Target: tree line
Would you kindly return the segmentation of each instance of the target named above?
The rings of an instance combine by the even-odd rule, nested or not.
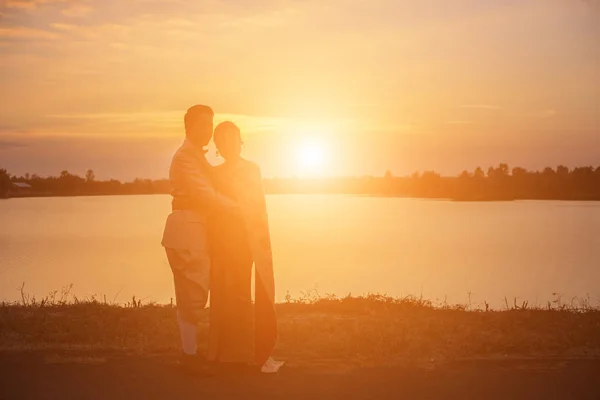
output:
[[[31,184],[31,192],[26,195],[37,196],[74,196],[97,195],[119,195],[142,194],[163,194],[169,192],[169,184],[167,179],[160,180],[142,179],[138,178],[130,182],[123,182],[114,179],[106,180],[97,180],[93,170],[88,170],[83,177],[65,170],[61,172],[59,176],[51,176],[43,177],[36,174],[26,174],[22,176],[11,175],[4,169],[0,169],[0,196],[6,197],[10,195],[12,184],[16,182]]]
[[[548,167],[538,171],[529,171],[520,167],[511,168],[506,164],[501,164],[496,167],[490,167],[485,171],[479,167],[472,171],[465,171],[458,176],[452,177],[442,176],[434,171],[416,172],[409,176],[396,177],[388,170],[383,177],[360,177],[308,179],[288,178],[273,178],[264,180],[265,191],[269,194],[313,193],[318,194],[350,194],[431,198],[441,198],[468,201],[533,199],[562,200],[600,200],[600,166],[596,167],[587,166],[570,169],[564,166],[554,168]],[[112,195],[147,194],[169,194],[169,180],[136,179],[130,182],[122,182],[114,179],[106,180],[96,180],[94,170],[88,170],[83,177],[63,170],[59,176],[42,177],[35,174],[20,176],[10,175],[6,170],[0,169],[0,197],[9,195],[12,182],[28,183],[32,187],[30,195],[35,196]]]

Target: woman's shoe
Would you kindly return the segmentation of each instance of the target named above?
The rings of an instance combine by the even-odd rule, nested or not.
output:
[[[285,363],[285,361],[275,361],[271,356],[263,365],[261,369],[262,374],[263,373],[277,373],[280,369]]]

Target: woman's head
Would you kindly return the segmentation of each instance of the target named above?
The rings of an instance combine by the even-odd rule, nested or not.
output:
[[[242,147],[242,143],[240,130],[233,122],[228,121],[218,124],[214,131],[214,138],[215,144],[219,153],[225,160],[237,158],[241,155]]]

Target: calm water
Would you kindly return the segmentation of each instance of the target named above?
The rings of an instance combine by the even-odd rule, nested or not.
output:
[[[466,203],[409,199],[332,196],[285,195],[268,197],[276,268],[277,298],[283,300],[287,290],[296,297],[302,291],[317,289],[322,294],[354,295],[375,292],[397,296],[422,293],[426,298],[466,303],[469,291],[474,305],[485,300],[500,308],[506,295],[544,304],[556,291],[566,298],[589,295],[596,305],[600,300],[600,202],[514,202]],[[165,218],[169,211],[170,198],[166,196],[129,196],[76,198],[16,199],[0,201],[0,300],[16,300],[21,297],[17,289],[24,281],[26,291],[39,297],[71,283],[77,296],[106,295],[109,301],[125,302],[134,294],[141,299],[169,302],[173,294],[170,272],[160,241]]]

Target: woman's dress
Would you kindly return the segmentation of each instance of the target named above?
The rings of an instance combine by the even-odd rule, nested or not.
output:
[[[213,361],[241,363],[254,363],[261,366],[268,360],[274,349],[277,339],[277,323],[274,306],[274,278],[270,236],[265,197],[260,170],[255,164],[245,160],[234,163],[226,163],[214,169],[218,188],[235,199],[240,206],[241,216],[219,215],[212,222],[211,286],[210,305],[210,329],[208,358]],[[251,295],[251,276],[253,264],[255,268],[255,301],[253,305]]]

